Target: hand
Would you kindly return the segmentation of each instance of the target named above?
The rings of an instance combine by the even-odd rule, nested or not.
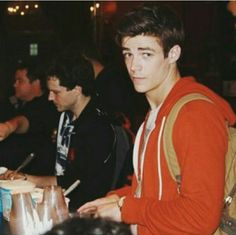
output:
[[[99,206],[97,206],[97,210],[95,214],[94,215],[95,219],[97,217],[109,218],[115,221],[120,222],[121,222],[121,212],[119,207],[118,206],[117,202],[110,202],[112,203],[103,204]]]
[[[77,210],[77,211],[80,215],[82,217],[94,215],[100,216],[99,215],[100,212],[97,210],[103,207],[102,206],[114,203],[114,204],[118,204],[117,203],[119,199],[119,196],[114,194],[106,197],[100,198],[90,202],[86,203]]]
[[[8,180],[21,179],[25,179],[25,175],[22,173],[21,172],[15,173],[15,171],[9,170],[8,169],[5,173],[0,175],[0,180]]]
[[[9,134],[11,134],[11,129],[8,124],[9,123],[0,123],[0,141],[1,141],[8,137]]]
[[[79,213],[83,211],[83,212],[90,209],[91,208],[92,208],[105,204],[109,203],[116,202],[119,200],[119,196],[115,194],[105,197],[97,199],[93,201],[88,202],[81,206],[77,211]]]

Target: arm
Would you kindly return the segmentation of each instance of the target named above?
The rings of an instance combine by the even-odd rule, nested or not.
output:
[[[0,174],[0,179],[4,180],[8,180],[19,179],[27,180],[35,184],[37,188],[38,187],[42,187],[50,185],[57,185],[56,177],[54,176],[36,176],[22,173],[22,172],[15,173],[14,171],[10,170],[7,171],[7,172],[1,175]]]
[[[142,225],[147,228],[153,234],[212,234],[218,225],[223,203],[224,183],[224,166],[225,156],[227,149],[227,134],[225,126],[225,121],[222,114],[219,113],[214,104],[207,103],[204,101],[193,101],[184,107],[177,118],[173,133],[173,140],[175,148],[180,164],[182,179],[181,190],[180,194],[177,194],[167,169],[162,166],[164,185],[169,184],[168,188],[164,186],[163,191],[167,194],[164,200],[159,201],[156,197],[150,198],[146,197],[138,198],[127,196],[122,209],[122,220],[127,223]]]
[[[100,198],[90,202],[88,202],[81,206],[77,211],[81,216],[91,213],[91,212],[94,213],[94,208],[96,208],[96,216],[105,217],[111,217],[115,219],[117,221],[121,221],[121,215],[120,210],[121,208],[119,208],[118,203],[121,198],[125,198],[125,196],[129,194],[131,190],[131,186],[125,186],[121,188],[110,192],[109,192],[106,197]]]
[[[55,176],[39,176],[29,175],[27,174],[26,176],[28,181],[34,182],[37,187],[42,187],[50,185],[57,185],[57,181]]]
[[[26,133],[28,131],[29,127],[29,123],[28,119],[24,116],[16,116],[15,118],[11,119],[8,121],[4,123],[0,123],[0,141],[4,140],[6,138],[11,134],[14,132],[17,133]]]
[[[221,115],[212,104],[198,105],[188,104],[186,108],[183,108],[183,114],[178,117],[174,131],[174,144],[180,163],[182,174],[181,194],[176,194],[176,186],[174,182],[168,184],[174,188],[171,195],[164,200],[159,201],[157,197],[146,197],[136,198],[131,195],[127,195],[123,203],[121,215],[121,220],[129,224],[135,224],[142,225],[142,229],[147,229],[153,234],[174,234],[178,235],[189,234],[212,234],[218,225],[222,206],[224,189],[224,159],[227,148],[227,135],[225,126],[225,122]],[[100,201],[95,201],[95,205],[98,208],[97,215],[102,216],[108,216],[114,219],[119,219],[119,212],[117,209],[117,203],[113,202],[100,205]],[[94,204],[88,204],[80,208],[79,212],[86,208],[86,206],[93,206]],[[165,177],[171,180],[167,168]],[[171,190],[164,187],[164,192]]]
[[[101,198],[97,199],[93,201],[89,202],[86,203],[77,210],[78,213],[83,216],[83,215],[90,214],[91,210],[94,214],[94,208],[96,208],[96,212],[97,214],[101,211],[98,209],[102,208],[107,207],[107,213],[109,213],[110,214],[108,206],[110,205],[111,210],[114,204],[116,204],[119,200],[119,196],[115,194],[114,194]],[[101,214],[100,215],[101,217]]]
[[[115,194],[119,196],[120,197],[122,197],[128,195],[131,191],[131,186],[126,185],[126,186],[123,187],[115,190],[114,191],[110,191],[107,195],[107,196]]]

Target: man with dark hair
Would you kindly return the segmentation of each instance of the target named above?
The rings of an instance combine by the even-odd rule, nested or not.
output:
[[[3,120],[6,122],[0,123],[0,140],[2,141],[0,144],[0,164],[13,169],[17,168],[20,163],[31,153],[35,153],[35,159],[24,169],[26,173],[41,174],[53,174],[55,145],[52,141],[51,136],[54,128],[57,126],[59,114],[51,102],[48,101],[46,88],[45,86],[46,80],[43,74],[43,69],[35,62],[29,61],[31,62],[26,62],[20,63],[16,66],[14,86],[15,92],[15,99],[19,100],[21,105],[13,108],[12,116],[7,120]]]
[[[78,52],[91,62],[92,66],[93,66],[96,91],[98,105],[105,111],[109,113],[115,120],[116,113],[124,113],[132,122],[135,116],[137,109],[137,101],[135,95],[136,95],[128,76],[128,74],[124,66],[118,66],[114,62],[105,63],[95,43],[87,38],[72,44],[68,47],[70,55]]]
[[[96,207],[97,209],[95,216],[108,217],[131,224],[134,234],[144,235],[191,234],[213,234],[219,224],[223,204],[224,188],[225,156],[228,145],[228,138],[226,124],[233,125],[236,120],[235,115],[227,102],[206,87],[198,83],[191,77],[181,78],[177,63],[180,57],[184,36],[183,28],[180,20],[170,9],[164,6],[152,5],[154,6],[143,6],[129,13],[125,16],[118,29],[118,39],[121,45],[126,65],[136,91],[144,93],[150,106],[150,110],[147,115],[136,136],[133,154],[134,171],[135,171],[131,187],[126,187],[112,192],[106,197],[90,202],[78,209],[79,213],[89,213],[90,209]],[[163,147],[163,134],[166,118],[175,104],[184,96],[193,93],[199,93],[209,98],[212,102],[200,99],[189,102],[183,106],[176,119],[172,133],[172,139],[181,171],[181,183],[179,187],[171,176],[167,164],[166,157]]]
[[[123,223],[113,221],[109,219],[95,218],[83,218],[73,217],[57,225],[43,235],[62,235],[60,234],[67,235],[132,235],[132,234],[128,225]]]
[[[57,148],[55,170],[55,175],[42,177],[30,175],[26,175],[27,180],[34,182],[38,186],[55,185],[59,185],[66,189],[73,184],[76,180],[80,180],[80,185],[69,194],[70,202],[70,210],[74,210],[84,203],[106,194],[111,188],[114,174],[115,158],[112,153],[115,139],[113,130],[108,118],[96,105],[96,101],[93,96],[95,92],[94,87],[94,75],[92,67],[89,61],[80,56],[70,56],[72,57],[61,56],[50,66],[47,72],[47,84],[49,91],[49,100],[53,101],[58,111],[62,112],[58,126],[57,137]],[[2,178],[10,178],[13,176],[16,178],[22,178],[22,174],[14,175],[14,172],[8,171]]]

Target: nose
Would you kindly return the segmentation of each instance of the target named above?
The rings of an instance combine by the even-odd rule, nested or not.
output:
[[[51,101],[53,101],[55,96],[54,97],[54,93],[51,91],[50,91],[48,96],[48,100]]]
[[[135,71],[140,71],[141,67],[140,59],[138,57],[134,56],[133,57],[131,60],[130,67],[130,71],[133,73],[137,72]]]

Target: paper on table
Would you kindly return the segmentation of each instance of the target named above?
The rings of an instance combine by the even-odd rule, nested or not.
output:
[[[5,167],[0,167],[0,175],[5,173],[8,169]]]

